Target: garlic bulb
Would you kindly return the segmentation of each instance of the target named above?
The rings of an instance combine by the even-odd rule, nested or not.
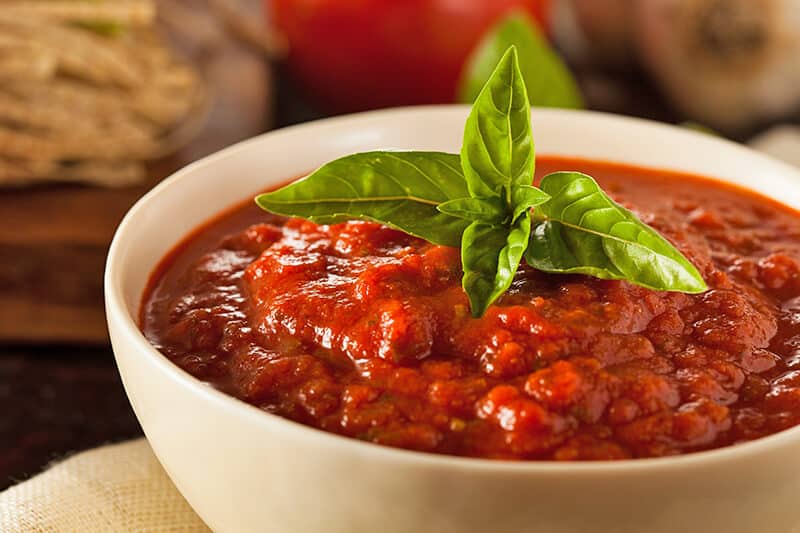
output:
[[[634,4],[634,43],[642,62],[655,78],[666,97],[687,117],[727,132],[741,131],[800,108],[800,0],[636,0]]]
[[[631,43],[634,23],[632,5],[635,0],[557,0],[551,12],[551,33],[559,48],[571,62],[579,64],[596,63],[613,65],[626,64],[631,60],[632,48]]]

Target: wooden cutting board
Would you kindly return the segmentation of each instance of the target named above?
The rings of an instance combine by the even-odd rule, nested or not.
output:
[[[106,189],[64,185],[0,191],[0,342],[103,344],[107,342],[102,286],[105,257],[114,231],[122,217],[138,198],[167,175],[190,162],[224,147],[267,130],[271,126],[272,76],[270,66],[260,53],[244,44],[222,29],[205,3],[194,0],[165,0],[163,4],[184,5],[171,13],[173,20],[171,39],[199,67],[214,97],[204,130],[188,145],[168,158],[151,165],[147,181],[139,186],[120,189]],[[258,2],[250,2],[255,17]],[[193,19],[183,25],[184,15]],[[184,30],[175,28],[175,19]]]

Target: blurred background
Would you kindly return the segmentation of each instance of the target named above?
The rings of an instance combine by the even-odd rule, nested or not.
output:
[[[393,106],[471,102],[502,52],[511,44],[517,45],[532,105],[596,110],[649,118],[733,139],[800,166],[800,0],[0,0],[0,406],[0,490],[41,471],[49,462],[72,451],[141,435],[117,375],[108,342],[103,308],[102,273],[108,244],[125,211],[144,193],[181,166],[231,144],[275,128],[332,115]]]

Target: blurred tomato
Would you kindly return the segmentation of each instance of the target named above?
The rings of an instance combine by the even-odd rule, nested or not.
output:
[[[487,29],[513,9],[524,9],[544,25],[550,0],[265,0],[273,25],[287,37],[290,47],[288,66],[293,79],[314,103],[329,112],[345,112],[400,105],[453,102],[461,68],[467,56]]]

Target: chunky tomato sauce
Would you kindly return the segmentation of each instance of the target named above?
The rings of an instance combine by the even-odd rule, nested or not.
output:
[[[375,443],[423,451],[477,457],[511,459],[590,460],[665,456],[719,447],[759,438],[800,423],[800,215],[770,200],[731,186],[691,176],[588,161],[538,158],[538,173],[567,169],[589,172],[617,199],[666,236],[699,268],[711,290],[696,296],[647,290],[624,282],[542,273],[523,266],[512,287],[481,319],[471,319],[461,286],[459,250],[437,246],[373,223],[355,222],[326,226],[265,214],[249,202],[198,230],[163,261],[144,296],[140,325],[149,340],[170,359],[194,376],[264,410],[316,428]]]

